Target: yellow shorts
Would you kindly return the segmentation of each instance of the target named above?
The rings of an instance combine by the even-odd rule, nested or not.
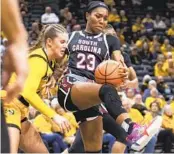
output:
[[[10,127],[15,127],[19,129],[20,131],[21,129],[21,123],[27,120],[29,112],[29,108],[26,106],[16,98],[14,98],[10,103],[4,102],[3,103],[4,111],[7,125]],[[5,91],[1,91],[1,97],[2,101],[5,95]]]

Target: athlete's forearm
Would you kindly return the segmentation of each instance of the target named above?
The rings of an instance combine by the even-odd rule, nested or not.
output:
[[[117,50],[118,51],[114,51],[112,55],[112,59],[118,61],[119,62],[120,61],[124,62],[124,59],[121,53],[121,51]]]
[[[30,90],[30,92],[23,93],[23,96],[28,102],[30,104],[37,110],[41,113],[50,118],[53,118],[56,114],[56,112],[44,103],[41,98],[40,98],[38,94],[34,93],[33,94]]]
[[[130,80],[131,85],[130,83],[131,87],[129,88],[136,88],[134,89],[138,88],[139,83],[138,85],[138,79],[136,78],[132,80]]]

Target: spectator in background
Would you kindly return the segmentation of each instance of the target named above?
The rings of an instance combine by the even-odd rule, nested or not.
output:
[[[135,104],[131,107],[138,110],[142,115],[143,117],[147,112],[147,108],[145,106],[143,100],[142,102],[142,98],[141,94],[136,94],[134,100]]]
[[[155,52],[151,53],[153,52],[150,52],[150,49],[148,48],[150,48],[148,43],[146,42],[144,42],[142,48],[142,49],[143,50],[139,51],[139,55],[140,55],[142,59],[146,59],[152,61],[150,60],[156,59],[157,56]]]
[[[104,0],[104,3],[109,6],[111,7],[115,6],[115,1],[113,0]]]
[[[149,41],[149,49],[152,54],[155,54],[155,57],[154,56],[155,60],[157,57],[156,53],[157,54],[161,53],[160,49],[159,36],[155,35],[154,34],[153,39],[150,43]]]
[[[170,88],[167,84],[167,83],[164,82],[164,78],[161,76],[157,76],[156,80],[157,82],[157,88],[160,93],[165,96],[166,95],[171,93],[171,89]]]
[[[54,13],[52,13],[52,11],[51,7],[47,6],[45,9],[45,13],[41,16],[41,23],[44,24],[48,24],[59,23],[59,19],[57,15]]]
[[[120,16],[118,14],[117,10],[114,8],[112,8],[109,14],[108,19],[108,23],[112,24],[114,28],[119,28],[120,22]]]
[[[161,76],[166,77],[164,76],[169,76],[168,68],[168,64],[166,62],[165,57],[162,55],[158,55],[157,62],[154,67],[154,74],[157,78],[157,76]],[[160,57],[163,59],[158,58]],[[164,58],[162,58],[163,56]]]
[[[154,22],[153,20],[154,29],[157,30],[165,30],[166,29],[166,25],[164,21],[163,21],[159,15],[156,15]]]
[[[137,17],[135,22],[132,26],[132,32],[135,33],[142,32],[144,30],[144,26],[141,22],[141,18],[139,17]]]
[[[146,75],[143,77],[143,81],[141,82],[143,82],[141,88],[140,86],[141,92],[142,95],[147,88],[148,90],[148,84],[150,80],[152,80],[150,75]]]
[[[172,53],[173,52],[169,52],[167,53],[167,57],[166,61],[168,65],[169,76],[170,75],[172,77],[174,77],[174,52]]]
[[[166,103],[163,99],[159,97],[159,93],[157,89],[156,88],[152,88],[150,92],[150,96],[146,98],[145,103],[146,108],[149,109],[150,109],[151,105],[154,101],[157,101],[162,109]]]
[[[24,4],[26,3],[21,3],[20,5],[20,9],[21,13],[23,10],[26,14],[28,11],[27,5]]]
[[[116,29],[116,34],[120,41],[121,45],[125,44],[125,38],[123,34],[121,29],[119,28]]]
[[[132,2],[133,6],[134,6],[138,7],[142,5],[142,0],[132,0]]]
[[[168,105],[164,107],[164,111],[162,124],[162,128],[158,135],[158,137],[157,144],[158,142],[163,143],[163,152],[166,153],[171,153],[172,143],[173,141],[174,143],[174,140],[172,139],[174,135],[173,136],[172,129],[172,128],[174,124],[173,116],[171,110],[169,106]]]
[[[167,34],[169,37],[174,37],[174,23],[172,23],[170,28],[168,29]]]
[[[66,7],[62,10],[61,14],[64,19],[65,20],[69,23],[72,19],[72,15],[71,12],[70,12],[68,7]]]
[[[135,90],[131,88],[129,88],[128,90],[127,88],[126,95],[129,100],[132,106],[135,102],[134,101],[135,94]]]
[[[131,51],[130,57],[132,64],[137,65],[141,65],[142,64],[142,60],[140,56],[137,51],[137,48],[135,47],[133,47]]]
[[[122,27],[127,26],[128,22],[128,17],[127,19],[126,12],[124,10],[120,10],[120,17],[121,25]]]
[[[143,102],[145,102],[146,98],[150,96],[150,92],[152,88],[156,88],[157,86],[157,84],[155,80],[150,80],[149,82],[147,81],[151,78],[147,77],[147,80],[144,80],[148,82],[148,87],[149,88],[145,89],[142,99],[143,97]]]
[[[161,108],[162,110],[160,103],[161,102],[159,102],[156,100],[152,102],[149,106],[149,113],[148,111],[144,117],[144,119],[142,123],[145,124],[151,123],[149,122],[151,121],[158,116],[161,115]]]
[[[133,109],[130,101],[128,98],[124,98],[122,101],[122,104],[125,109],[129,115],[133,122],[140,124],[143,120],[143,116],[141,114],[137,109]]]
[[[35,43],[40,33],[39,26],[37,22],[33,22],[32,24],[31,31],[29,31],[29,43],[30,45],[34,44],[34,41]]]
[[[146,16],[142,21],[143,24],[145,28],[147,33],[152,32],[154,27],[153,23],[153,19],[152,19],[150,14],[148,13],[147,12]]]
[[[167,6],[170,11],[174,11],[174,5],[173,0],[168,0],[167,5]]]
[[[170,45],[170,40],[166,38],[164,41],[163,45],[161,47],[161,51],[163,55],[166,55],[168,51],[169,53],[170,49],[172,51],[174,51],[173,47]]]
[[[162,127],[166,129],[171,129],[173,133],[173,137],[174,135],[174,114],[170,105],[165,105],[164,110],[163,118]]]

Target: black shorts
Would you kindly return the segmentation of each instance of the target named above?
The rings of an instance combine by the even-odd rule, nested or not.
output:
[[[96,118],[101,115],[100,111],[98,106],[95,106],[85,110],[81,110],[74,104],[73,104],[70,93],[73,85],[79,82],[93,82],[93,81],[88,79],[85,77],[80,76],[72,74],[66,74],[68,75],[64,76],[60,82],[59,86],[58,95],[58,101],[61,107],[65,109],[67,111],[73,112],[73,113],[75,117],[77,122],[80,123],[86,121],[94,120]]]

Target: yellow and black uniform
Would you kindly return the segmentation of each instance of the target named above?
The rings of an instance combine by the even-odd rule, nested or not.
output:
[[[6,121],[9,126],[15,127],[19,129],[21,128],[21,122],[26,121],[28,116],[29,110],[29,104],[31,105],[43,114],[51,118],[56,114],[56,112],[47,106],[42,100],[39,94],[42,90],[43,83],[45,83],[48,79],[52,73],[51,65],[50,64],[46,53],[42,48],[38,48],[30,53],[29,56],[28,60],[29,66],[29,74],[25,83],[24,88],[22,92],[19,97],[12,100],[12,102],[8,103],[3,103],[6,117]],[[15,79],[15,74],[13,74],[10,83],[11,83],[16,80]],[[5,96],[5,91],[2,92],[3,96]]]

